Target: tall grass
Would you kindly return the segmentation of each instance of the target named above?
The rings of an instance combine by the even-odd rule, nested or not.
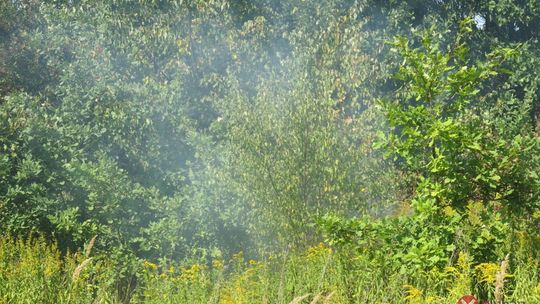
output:
[[[0,237],[0,303],[41,303],[45,304],[70,303],[115,303],[114,298],[110,297],[112,289],[104,283],[107,282],[106,265],[103,261],[95,263],[81,252],[73,253],[67,253],[62,256],[55,244],[48,243],[42,237],[22,239],[17,239],[9,237]]]
[[[171,261],[160,264],[142,260],[138,273],[138,285],[133,287],[130,298],[122,298],[114,287],[115,273],[111,269],[112,262],[105,256],[90,257],[89,251],[61,255],[54,244],[49,244],[41,238],[17,240],[8,237],[0,238],[0,303],[157,303],[161,304],[196,303],[230,304],[257,303],[279,304],[304,303],[454,303],[463,294],[476,293],[480,290],[488,291],[490,300],[495,301],[495,290],[508,302],[540,303],[540,265],[539,252],[540,238],[535,236],[523,236],[514,252],[510,253],[506,271],[501,271],[499,260],[489,263],[475,264],[467,253],[460,253],[456,263],[442,269],[433,269],[421,272],[393,272],[361,255],[339,254],[322,244],[304,250],[281,255],[269,255],[263,260],[250,260],[240,252],[228,260],[215,260],[209,263],[193,263],[189,265]],[[503,276],[506,284],[500,284]]]

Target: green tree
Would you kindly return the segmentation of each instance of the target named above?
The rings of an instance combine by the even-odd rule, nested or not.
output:
[[[383,141],[386,148],[406,167],[419,178],[417,193],[425,193],[438,201],[437,205],[462,207],[472,200],[501,203],[512,209],[526,210],[536,207],[537,183],[535,171],[538,163],[533,154],[526,157],[531,151],[538,148],[538,141],[526,112],[530,107],[530,100],[520,100],[511,94],[503,101],[486,92],[481,90],[490,84],[488,79],[509,71],[501,64],[513,57],[517,51],[512,49],[500,48],[487,55],[485,62],[468,60],[468,47],[462,35],[471,31],[471,19],[461,22],[462,33],[447,52],[442,52],[436,41],[431,40],[432,35],[422,37],[422,48],[410,49],[408,40],[404,38],[397,40],[395,47],[405,59],[395,77],[403,83],[392,101],[382,101],[393,131]],[[512,125],[517,122],[522,126],[519,130]]]

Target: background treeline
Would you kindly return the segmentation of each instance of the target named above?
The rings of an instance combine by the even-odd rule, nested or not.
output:
[[[317,243],[324,237],[339,255],[335,258],[343,301],[363,298],[354,287],[360,275],[402,275],[389,288],[405,280],[408,286],[429,287],[426,271],[459,265],[497,265],[510,252],[517,265],[539,266],[538,247],[540,196],[540,3],[536,1],[336,1],[227,1],[161,1],[157,0],[67,1],[9,0],[0,3],[0,230],[8,245],[10,238],[24,240],[35,234],[55,243],[64,257],[84,247],[95,236],[94,252],[106,253],[110,269],[128,291],[141,261],[193,260],[208,263],[244,251],[247,256],[261,258],[273,252],[291,252]],[[489,299],[494,293],[484,282],[471,290]],[[539,280],[539,271],[524,276],[531,287]],[[372,290],[385,290],[386,280]],[[448,293],[443,286],[432,293]],[[312,283],[319,292],[324,284]],[[139,283],[149,278],[138,274]]]

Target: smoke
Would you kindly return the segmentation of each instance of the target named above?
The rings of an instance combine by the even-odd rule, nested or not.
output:
[[[67,181],[51,192],[54,199],[62,192],[64,199],[47,211],[55,215],[57,226],[64,213],[79,223],[66,229],[77,240],[100,233],[102,244],[129,243],[133,250],[148,255],[186,256],[191,254],[210,255],[250,248],[278,247],[287,242],[300,243],[316,239],[312,225],[318,217],[328,212],[350,215],[383,214],[395,197],[397,183],[393,169],[372,147],[376,132],[385,128],[384,121],[374,105],[381,85],[389,75],[388,63],[382,60],[385,50],[383,29],[373,25],[385,21],[370,16],[377,7],[366,6],[362,1],[342,3],[337,2],[223,1],[208,2],[118,1],[98,3],[91,1],[58,2],[39,5],[40,25],[29,32],[32,47],[43,57],[55,79],[34,94],[48,104],[46,111],[55,133],[54,145],[66,148],[55,167],[70,168],[61,178]],[[96,187],[113,191],[111,184],[124,193],[118,195],[92,189]],[[111,214],[121,215],[122,219],[114,219]]]

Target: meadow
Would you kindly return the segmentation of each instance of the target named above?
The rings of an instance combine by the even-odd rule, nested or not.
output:
[[[135,275],[122,283],[121,289],[115,267],[107,255],[95,256],[90,251],[61,254],[55,244],[47,244],[43,238],[35,238],[24,241],[4,238],[0,241],[0,303],[7,303],[164,303],[215,303],[223,304],[266,303],[290,304],[311,303],[454,303],[463,295],[485,290],[493,304],[496,296],[508,303],[538,303],[540,299],[540,267],[537,256],[540,243],[540,238],[531,239],[523,236],[517,238],[510,262],[503,271],[500,263],[484,263],[473,265],[470,255],[460,253],[455,265],[419,273],[413,276],[406,273],[395,273],[360,255],[351,260],[345,260],[339,253],[322,243],[300,252],[290,252],[279,255],[270,255],[261,260],[246,259],[240,251],[229,260],[216,259],[206,263],[195,263],[169,262],[164,264],[148,261],[141,261]]]

